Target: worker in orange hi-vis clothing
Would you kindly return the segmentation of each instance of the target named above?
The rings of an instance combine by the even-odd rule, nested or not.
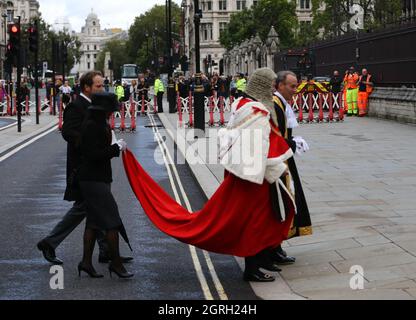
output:
[[[363,69],[362,74],[359,78],[359,83],[358,102],[359,116],[362,117],[366,115],[367,113],[368,103],[368,99],[372,92],[374,87],[374,81],[372,75],[368,73],[367,69]]]
[[[344,79],[346,83],[347,89],[347,95],[346,100],[347,98],[348,112],[348,116],[357,115],[358,115],[358,88],[359,76],[354,67],[350,67],[350,68]]]

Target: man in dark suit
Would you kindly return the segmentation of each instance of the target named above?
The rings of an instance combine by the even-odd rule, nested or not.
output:
[[[282,135],[286,140],[290,148],[297,153],[305,152],[308,148],[306,142],[300,137],[293,137],[292,130],[298,126],[296,117],[291,108],[289,103],[296,92],[298,85],[296,74],[290,71],[282,71],[277,74],[276,85],[276,89],[274,96],[275,108],[280,131]],[[297,211],[293,225],[289,233],[289,238],[300,236],[304,236],[312,234],[312,226],[308,207],[295,161],[292,156],[287,162],[294,187],[295,199]],[[295,262],[295,258],[288,256],[286,252],[280,247],[273,253],[273,261],[278,264],[290,264]]]
[[[67,149],[67,187],[65,193],[64,200],[70,201],[74,201],[74,205],[54,228],[49,235],[38,243],[37,247],[43,254],[46,260],[54,264],[63,264],[62,260],[56,257],[55,250],[64,239],[83,221],[86,216],[86,208],[81,193],[74,180],[75,175],[81,162],[81,158],[79,148],[80,143],[81,129],[88,107],[91,106],[91,98],[93,94],[104,91],[104,87],[103,78],[100,72],[91,71],[82,76],[80,81],[81,93],[74,102],[69,104],[63,113],[64,120],[62,132],[62,136],[68,144]],[[103,234],[97,237],[100,249],[99,262],[104,263],[109,261],[106,245]],[[132,258],[124,258],[128,261]]]

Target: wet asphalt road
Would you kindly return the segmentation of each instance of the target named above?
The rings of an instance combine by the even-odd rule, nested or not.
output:
[[[122,241],[121,250],[123,254],[134,256],[134,262],[126,267],[136,275],[132,280],[121,280],[109,277],[107,266],[97,262],[97,247],[94,254],[95,268],[106,276],[102,279],[90,279],[85,274],[79,279],[76,268],[82,254],[82,241],[83,223],[57,248],[57,255],[64,260],[64,290],[52,290],[49,285],[50,277],[49,271],[50,267],[36,248],[36,243],[48,233],[72,205],[62,200],[64,188],[66,163],[66,146],[58,132],[53,132],[0,163],[1,180],[0,185],[0,240],[0,299],[171,299],[176,300],[205,298],[198,279],[188,245],[179,242],[163,234],[155,228],[145,215],[139,203],[131,191],[120,159],[113,160],[114,183],[112,188],[133,247],[133,254]],[[148,117],[139,119],[137,133],[118,134],[119,138],[123,137],[144,167],[157,182],[173,196],[172,189],[165,165],[158,165],[153,158],[157,146]],[[242,273],[233,257],[214,254],[209,254],[228,299],[257,299],[249,284],[242,281]],[[179,174],[194,211],[202,207],[205,199],[186,165],[177,165]],[[219,299],[219,295],[215,287],[202,251],[197,248],[197,254],[209,287],[214,299]]]

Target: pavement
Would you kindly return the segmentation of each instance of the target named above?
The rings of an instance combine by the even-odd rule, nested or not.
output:
[[[41,125],[34,125],[34,116],[24,117],[23,132],[18,134],[15,126],[0,131],[0,170],[2,177],[0,188],[1,217],[0,236],[2,243],[0,250],[0,299],[257,299],[296,300],[303,299],[416,299],[416,197],[416,149],[413,142],[416,137],[415,127],[371,118],[349,118],[340,123],[303,124],[294,132],[307,140],[311,149],[305,156],[296,158],[313,221],[315,235],[288,240],[283,244],[289,254],[296,256],[297,262],[290,266],[283,266],[276,282],[265,284],[247,284],[241,280],[242,261],[233,257],[208,253],[182,244],[158,231],[146,217],[130,189],[120,161],[113,161],[114,182],[113,190],[134,249],[133,254],[122,244],[122,254],[134,256],[135,261],[127,268],[137,274],[133,281],[121,281],[109,278],[104,266],[96,264],[97,270],[107,275],[102,281],[77,276],[76,267],[82,252],[82,228],[77,228],[57,250],[58,255],[65,260],[65,290],[52,290],[49,286],[49,267],[35,247],[37,241],[46,235],[71,206],[62,200],[65,180],[66,146],[56,128],[57,118],[44,114],[41,118]],[[177,186],[182,184],[184,189],[177,201],[188,198],[193,210],[198,210],[222,182],[223,168],[211,160],[216,158],[215,153],[204,155],[194,151],[202,146],[215,145],[217,128],[208,132],[207,137],[194,142],[192,131],[185,143],[177,138],[190,132],[176,129],[177,115],[168,113],[165,105],[165,113],[152,117],[138,117],[138,131],[134,134],[127,133],[121,134],[149,174],[173,196],[178,192]],[[173,149],[175,164],[164,165],[156,161],[162,154],[155,139],[155,130],[159,130],[168,146],[179,141]],[[353,266],[363,269],[363,289],[352,290],[350,284],[356,275],[349,272]],[[187,155],[188,165],[184,162],[183,154]],[[176,178],[169,172],[178,170]]]
[[[416,132],[415,127],[394,122],[370,118],[353,118],[337,123],[303,124],[295,130],[295,134],[304,137],[312,149],[305,155],[296,159],[312,218],[314,229],[313,236],[294,238],[283,243],[287,253],[298,258],[294,265],[284,267],[275,283],[251,285],[257,296],[266,299],[416,299],[416,293],[416,180]],[[223,167],[212,162],[212,155],[206,156],[198,151],[215,142],[218,128],[208,131],[206,137],[194,141],[191,129],[177,130],[178,118],[176,114],[169,114],[165,105],[165,113],[158,115],[171,136],[177,139],[186,136],[186,144],[182,138],[178,148],[190,161],[189,166],[208,199],[223,180]],[[356,270],[363,275],[363,286],[354,291],[350,285],[355,283]]]

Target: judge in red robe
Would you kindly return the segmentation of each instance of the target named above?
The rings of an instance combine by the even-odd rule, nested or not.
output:
[[[182,207],[174,200],[144,171],[131,152],[124,152],[123,157],[126,172],[133,190],[150,220],[162,231],[178,240],[212,252],[245,257],[244,280],[249,281],[266,282],[273,281],[274,277],[261,271],[260,268],[272,271],[280,271],[270,258],[269,252],[279,246],[287,237],[294,218],[296,208],[291,194],[284,182],[288,173],[287,160],[294,155],[278,128],[275,111],[273,106],[272,85],[277,75],[270,69],[263,68],[257,70],[251,77],[246,90],[247,95],[235,101],[232,107],[232,113],[228,127],[219,131],[220,149],[219,159],[226,171],[225,179],[218,189],[201,210],[193,213]],[[271,186],[278,190],[278,197],[270,197]]]

